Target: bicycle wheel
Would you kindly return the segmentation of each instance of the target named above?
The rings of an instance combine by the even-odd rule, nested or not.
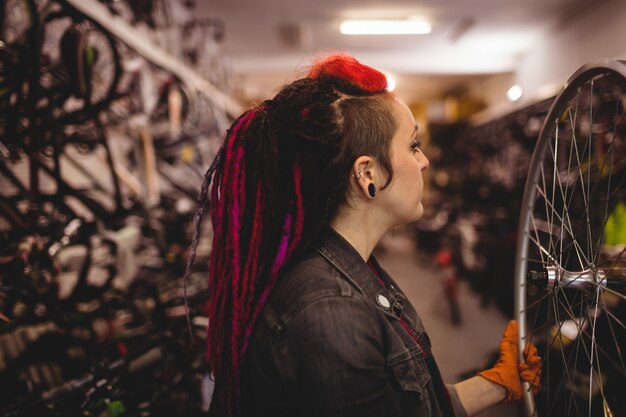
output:
[[[555,100],[545,120],[531,161],[521,210],[516,263],[516,313],[520,326],[520,353],[529,342],[536,344],[543,362],[540,391],[534,396],[526,383],[523,396],[526,415],[534,416],[626,416],[626,400],[623,389],[626,384],[626,305],[624,291],[626,280],[626,64],[607,60],[601,64],[584,66],[573,75],[564,89]]]
[[[56,121],[62,124],[76,124],[95,117],[99,112],[107,108],[116,95],[116,88],[122,72],[122,66],[117,45],[113,37],[98,24],[72,9],[68,4],[53,4],[41,18],[43,23],[40,35],[42,39],[40,59],[42,66],[40,82],[44,92],[51,102]]]

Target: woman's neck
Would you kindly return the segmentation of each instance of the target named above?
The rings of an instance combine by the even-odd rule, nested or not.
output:
[[[362,258],[367,262],[372,252],[382,237],[389,228],[384,222],[381,222],[379,216],[373,216],[372,213],[365,210],[350,209],[348,210],[340,210],[340,213],[330,222],[330,226],[355,248]]]

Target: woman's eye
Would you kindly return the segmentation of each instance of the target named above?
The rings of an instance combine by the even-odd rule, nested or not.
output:
[[[411,145],[411,149],[412,151],[416,151],[420,149],[421,147],[421,142],[417,141],[413,141]]]

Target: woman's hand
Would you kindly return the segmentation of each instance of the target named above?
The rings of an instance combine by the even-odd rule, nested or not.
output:
[[[499,347],[500,353],[498,361],[494,367],[488,370],[480,372],[474,377],[454,385],[460,401],[468,416],[472,416],[493,405],[506,401],[517,400],[521,398],[522,390],[522,380],[530,384],[534,393],[538,392],[541,373],[541,359],[537,354],[536,346],[529,344],[524,350],[524,362],[518,362],[518,325],[516,321],[511,321],[506,328]]]
[[[520,378],[531,385],[534,394],[537,394],[540,388],[542,365],[541,358],[538,354],[537,349],[534,344],[530,343],[524,348],[524,355],[525,361],[519,363]]]
[[[518,326],[517,321],[511,320],[505,330],[504,334],[499,346],[499,351],[500,355],[496,365],[492,368],[478,373],[478,375],[505,388],[507,392],[506,401],[520,400],[522,393],[522,380],[530,384],[535,394],[539,389],[541,370],[541,358],[538,356],[536,347],[532,344],[527,345],[524,351],[525,362],[518,362]]]

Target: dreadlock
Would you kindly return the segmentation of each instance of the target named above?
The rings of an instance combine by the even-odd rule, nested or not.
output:
[[[208,359],[216,381],[210,414],[230,417],[238,414],[240,367],[252,334],[253,327],[286,264],[311,243],[322,226],[328,223],[346,201],[350,172],[354,160],[360,155],[373,155],[388,173],[387,185],[393,174],[388,153],[389,143],[397,128],[388,100],[385,75],[345,55],[333,55],[317,63],[306,77],[284,87],[275,97],[246,112],[233,123],[216,158],[206,174],[199,195],[199,205],[195,218],[195,230],[189,267],[193,262],[199,238],[202,216],[209,209],[213,226],[213,238],[209,269],[209,289],[208,314],[210,321],[208,336]]]

